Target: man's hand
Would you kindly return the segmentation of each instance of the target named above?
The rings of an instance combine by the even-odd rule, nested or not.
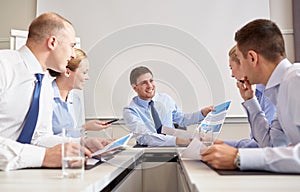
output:
[[[206,107],[202,109],[201,108],[201,112],[203,116],[207,116],[208,113],[214,110],[214,107],[213,106],[209,106],[207,107]]]
[[[112,140],[104,139],[106,138],[94,137],[89,137],[85,138],[85,145],[91,152],[95,152],[103,148],[107,145],[112,142]]]
[[[181,139],[183,138],[176,137],[176,145],[181,146],[185,146],[190,145],[188,144],[192,141],[191,140]]]
[[[205,149],[202,149],[200,153],[202,157],[202,160],[206,162],[216,169],[224,169],[231,170],[236,168],[236,166],[234,164],[234,160],[238,152],[238,149],[225,144],[215,144]]]
[[[243,83],[238,81],[237,84],[237,86],[239,89],[241,97],[245,100],[244,101],[251,99],[254,97],[254,91],[252,86],[246,76],[243,81]]]
[[[62,165],[62,144],[60,144],[53,147],[49,148],[46,149],[46,150],[44,158],[42,165],[42,167],[48,167],[52,168],[61,167]],[[78,153],[78,144],[70,143],[65,143],[65,149],[66,153],[72,153],[72,151],[75,151],[75,153]],[[86,147],[85,150],[85,154],[87,157],[91,157],[92,155],[92,154]]]

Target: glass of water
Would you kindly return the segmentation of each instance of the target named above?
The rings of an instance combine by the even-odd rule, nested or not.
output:
[[[85,160],[84,151],[84,143],[85,131],[83,127],[77,127],[75,128],[63,128],[62,131],[63,142],[62,147],[62,173],[64,178],[83,178],[84,172],[84,164]]]
[[[212,145],[214,141],[214,138],[213,125],[203,124],[202,123],[199,129],[200,135],[199,133],[200,137],[200,141],[207,146],[207,147]]]

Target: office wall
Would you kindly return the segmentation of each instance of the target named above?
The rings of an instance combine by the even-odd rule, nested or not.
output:
[[[70,19],[74,24],[82,41],[82,48],[88,52],[91,65],[90,80],[85,86],[85,95],[86,117],[122,117],[122,108],[129,103],[134,94],[128,80],[130,71],[134,66],[145,65],[150,67],[154,73],[158,91],[167,93],[172,96],[183,111],[195,111],[206,105],[217,104],[225,100],[233,100],[229,115],[238,117],[246,115],[240,105],[241,99],[235,86],[235,82],[230,76],[227,52],[234,43],[233,34],[238,28],[254,18],[269,18],[269,0],[242,1],[244,6],[240,6],[240,0],[221,1],[217,0],[203,1],[194,0],[187,2],[179,0],[166,0],[142,1],[138,0],[126,1],[87,1],[77,2],[70,7],[72,0],[53,0],[51,1],[38,1],[37,12],[55,11]],[[82,12],[86,14],[78,14]]]
[[[128,81],[128,74],[131,67],[141,64],[149,65],[154,71],[158,81],[159,90],[168,92],[177,102],[184,111],[195,110],[204,105],[218,102],[224,99],[231,99],[235,101],[231,109],[231,115],[241,116],[245,115],[239,104],[241,100],[230,76],[230,72],[227,66],[227,51],[233,43],[232,37],[235,30],[249,20],[238,12],[241,6],[236,7],[241,1],[230,0],[226,1],[206,1],[202,4],[196,0],[188,3],[181,1],[159,1],[158,7],[145,1],[133,2],[135,7],[142,4],[145,8],[138,10],[132,10],[130,2],[102,1],[93,1],[75,2],[52,0],[54,1],[38,1],[40,12],[51,10],[60,13],[68,18],[73,22],[82,41],[82,48],[88,52],[91,60],[91,79],[86,88],[85,94],[87,117],[92,117],[96,116],[103,117],[120,116],[122,106],[127,103],[134,94],[131,90]],[[294,61],[292,19],[291,14],[291,0],[269,0],[271,1],[244,1],[242,7],[246,9],[245,13],[250,11],[254,14],[270,15],[271,19],[275,20],[283,30],[286,39],[288,58]],[[26,0],[22,1],[14,0],[0,0],[1,4],[0,11],[1,17],[0,40],[0,48],[8,48],[9,28],[26,29],[35,14],[36,0]],[[115,41],[112,37],[118,38],[122,37],[132,40],[139,29],[144,36],[140,37],[145,42],[136,42],[136,46],[126,44],[126,40]],[[152,31],[161,30],[159,34],[164,34],[159,41],[144,37],[152,35]],[[212,10],[222,9],[225,19],[219,19],[217,14],[211,14]],[[218,23],[217,20],[223,20],[225,24],[220,27],[210,25]],[[209,38],[204,34],[221,35],[223,38]],[[243,17],[237,23],[232,24],[236,19],[237,15]],[[205,68],[209,65],[214,66],[209,71]],[[118,66],[118,70],[109,67],[114,65]],[[190,48],[188,42],[195,42]],[[200,17],[198,12],[206,13]],[[253,8],[246,6],[248,2]],[[148,24],[141,27],[141,23]],[[206,38],[201,40],[200,35]],[[173,67],[179,63],[181,66]],[[121,48],[116,54],[117,48]],[[196,3],[194,7],[191,3]],[[129,18],[131,23],[127,23]],[[214,74],[216,78],[211,78]],[[164,10],[173,10],[168,12]],[[174,17],[177,21],[173,21]]]
[[[10,29],[12,29],[27,30],[30,23],[35,17],[36,15],[36,0],[0,0],[0,24],[1,22],[0,29],[0,49],[4,49],[9,48],[9,43]]]

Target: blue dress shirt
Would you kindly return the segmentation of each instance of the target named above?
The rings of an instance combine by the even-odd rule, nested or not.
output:
[[[250,113],[249,114],[249,118],[252,124],[251,128],[254,136],[260,146],[274,146],[272,148],[268,147],[264,148],[250,149],[239,149],[241,162],[241,169],[261,169],[280,172],[295,172],[300,173],[300,123],[299,119],[300,115],[300,100],[299,96],[300,78],[300,65],[296,64],[292,65],[287,59],[283,59],[276,67],[267,83],[264,94],[276,105],[276,113],[273,121],[271,125],[268,123],[259,105],[255,99],[251,99],[244,102],[244,105]],[[275,146],[285,146],[283,147],[274,147]],[[291,147],[287,147],[288,144]]]
[[[260,106],[265,115],[265,117],[271,126],[271,124],[276,110],[275,106],[268,97],[264,96],[264,94],[265,86],[261,84],[257,84],[256,87],[255,95]],[[254,148],[259,147],[253,136],[252,131],[250,134],[250,138],[252,139],[244,139],[237,141],[223,141],[227,144],[234,147],[239,148]],[[251,122],[249,119],[250,126],[252,126]]]
[[[74,117],[73,100],[73,95],[71,90],[68,95],[67,101],[63,101],[61,98],[59,90],[55,81],[53,81],[52,86],[54,91],[53,108],[52,124],[53,128],[53,132],[55,135],[59,135],[62,133],[62,129],[63,127],[68,128],[76,127],[76,122]]]
[[[143,100],[136,96],[132,100],[128,107],[123,108],[123,116],[126,126],[130,131],[134,133],[139,144],[143,145],[154,146],[176,146],[176,137],[162,134],[158,134],[155,128],[154,122],[151,115],[151,112],[148,100]],[[187,114],[180,111],[174,101],[169,95],[165,94],[161,94],[157,93],[152,99],[154,102],[155,107],[159,115],[161,122],[163,126],[172,127],[174,128],[174,121],[181,127],[188,126],[200,122],[204,117],[200,111],[192,113]]]

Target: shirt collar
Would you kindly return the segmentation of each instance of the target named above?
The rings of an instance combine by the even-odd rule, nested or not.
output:
[[[144,100],[137,96],[134,98],[134,100],[136,104],[145,108],[148,108],[149,106],[149,104],[151,100]],[[155,101],[157,97],[156,94],[155,95],[152,99],[154,101]]]
[[[289,59],[283,59],[276,67],[270,77],[268,81],[265,89],[269,89],[278,85],[279,85],[282,80],[283,76],[287,69],[288,68],[292,65],[288,60]]]
[[[29,71],[33,74],[39,73],[44,74],[47,72],[45,70],[44,72],[41,66],[41,65],[37,59],[31,51],[26,45],[24,45],[18,50],[25,64]]]
[[[59,89],[55,80],[52,82],[52,85],[54,93],[54,98],[57,99],[61,100],[62,101],[60,94]],[[72,104],[73,102],[73,90],[71,90],[68,95],[67,102]]]

